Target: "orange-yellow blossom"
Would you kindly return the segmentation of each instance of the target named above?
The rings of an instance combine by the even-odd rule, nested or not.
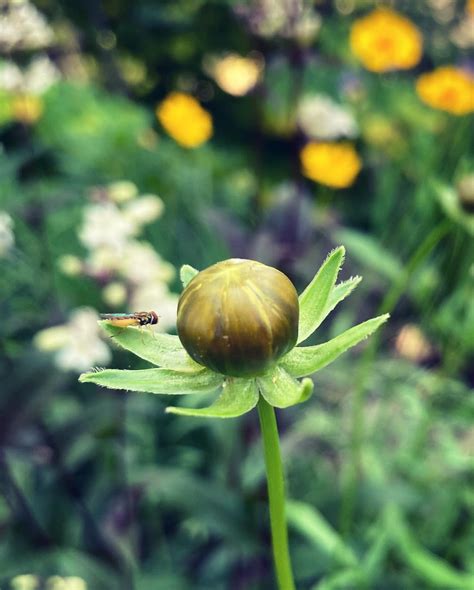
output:
[[[206,110],[202,108],[198,101],[190,95],[178,92],[172,92],[157,106],[156,115],[161,124],[168,134],[177,142],[184,147],[189,148],[193,148],[197,147],[208,140],[212,135],[213,129],[212,117]]]
[[[331,187],[341,189],[352,185],[363,164],[352,144],[348,143],[314,142],[308,142],[300,152],[300,158],[304,175],[314,181]]]
[[[416,90],[421,100],[433,108],[443,110],[455,115],[464,115],[474,111],[474,79],[461,69],[453,66],[440,67],[433,71],[422,75],[418,79],[416,85]]]
[[[378,73],[393,70],[399,70],[410,69],[418,64],[422,55],[422,36],[418,28],[408,19],[402,15],[388,8],[378,8],[366,16],[355,21],[352,27],[350,35],[350,46],[353,53],[362,63],[366,69]]]

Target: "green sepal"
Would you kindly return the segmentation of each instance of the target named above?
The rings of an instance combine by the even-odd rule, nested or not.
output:
[[[292,350],[280,360],[280,364],[291,376],[296,378],[310,375],[326,366],[347,350],[362,341],[374,332],[389,318],[389,314],[385,314],[357,325],[341,334],[328,342],[319,345],[304,347],[296,347]]]
[[[271,405],[278,408],[285,408],[302,402],[309,398],[312,392],[314,385],[311,379],[305,379],[300,383],[292,377],[282,367],[278,366],[256,379],[260,392],[266,401]]]
[[[298,343],[302,342],[314,332],[329,312],[330,310],[326,313],[330,296],[338,276],[339,271],[344,259],[345,251],[344,247],[340,246],[329,254],[325,261],[311,282],[299,297],[300,309]]]
[[[196,393],[202,393],[215,390],[222,384],[223,376],[206,369],[196,372],[175,371],[162,368],[156,369],[134,370],[124,370],[106,369],[82,374],[79,378],[79,382],[90,382],[107,388],[143,392],[176,395]]]
[[[187,264],[181,266],[180,271],[180,279],[183,286],[184,289],[188,284],[199,272],[198,270]]]
[[[321,322],[333,311],[338,304],[351,294],[353,290],[357,287],[362,280],[362,277],[356,276],[333,286],[331,291]]]
[[[124,328],[114,326],[106,321],[99,322],[102,327],[113,339],[117,343],[123,348],[133,353],[143,359],[153,364],[167,369],[187,371],[200,371],[204,368],[194,361],[186,352],[177,336],[166,334],[151,332],[145,328],[128,327]]]
[[[242,415],[250,411],[256,406],[259,396],[257,387],[254,379],[234,378],[228,378],[224,381],[221,394],[211,406],[201,409],[177,407],[168,407],[165,412],[185,416],[212,418],[234,418]]]

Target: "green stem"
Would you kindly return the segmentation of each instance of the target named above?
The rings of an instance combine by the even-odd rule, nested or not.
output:
[[[279,590],[295,590],[288,545],[288,536],[285,509],[285,489],[281,457],[277,424],[274,409],[261,396],[258,405],[258,410],[263,441],[268,490],[271,528],[273,556]]]

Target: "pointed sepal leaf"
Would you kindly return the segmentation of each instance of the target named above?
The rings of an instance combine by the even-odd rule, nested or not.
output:
[[[188,284],[199,272],[198,270],[189,265],[186,264],[181,266],[180,271],[180,279],[183,286],[184,289]]]
[[[313,382],[309,379],[305,379],[301,383],[289,375],[287,371],[278,365],[272,371],[268,371],[265,375],[257,378],[257,382],[260,392],[266,401],[271,405],[278,408],[285,408],[302,402],[309,398],[314,387]]]
[[[280,364],[291,376],[296,378],[310,375],[326,366],[332,362],[339,356],[346,351],[368,337],[380,327],[389,318],[389,314],[385,314],[356,325],[328,342],[319,345],[304,347],[296,347],[289,352],[286,356],[281,359]]]
[[[114,389],[173,395],[200,393],[216,390],[223,383],[223,376],[206,369],[196,372],[175,371],[167,369],[159,368],[157,369],[133,370],[124,370],[106,369],[82,374],[79,378],[79,382],[91,382],[103,387]]]
[[[331,292],[336,282],[339,271],[344,259],[345,251],[344,246],[340,247],[331,252],[311,282],[299,297],[300,311],[298,343],[302,342],[314,332],[326,316],[326,312]]]
[[[362,277],[356,276],[349,279],[338,284],[334,285],[329,296],[328,300],[321,322],[333,311],[338,304],[351,294],[353,290],[357,287],[362,280]]]
[[[179,407],[168,407],[165,412],[185,416],[211,418],[234,418],[242,415],[250,411],[256,406],[259,396],[257,386],[254,379],[233,378],[228,378],[223,382],[222,392],[215,402],[209,407],[199,409]]]
[[[143,359],[153,364],[167,369],[189,371],[201,371],[203,367],[194,361],[186,352],[177,336],[152,332],[145,328],[128,327],[124,328],[114,326],[106,321],[100,321],[102,327],[113,340],[123,348],[133,353]]]

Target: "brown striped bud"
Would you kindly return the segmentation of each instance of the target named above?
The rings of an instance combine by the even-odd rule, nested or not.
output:
[[[242,377],[262,374],[282,356],[295,346],[298,333],[299,305],[297,293],[291,281],[282,273],[276,269],[252,260],[231,259],[216,264],[197,274],[184,289],[178,304],[177,331],[184,348],[195,361],[217,372],[231,376]]]

